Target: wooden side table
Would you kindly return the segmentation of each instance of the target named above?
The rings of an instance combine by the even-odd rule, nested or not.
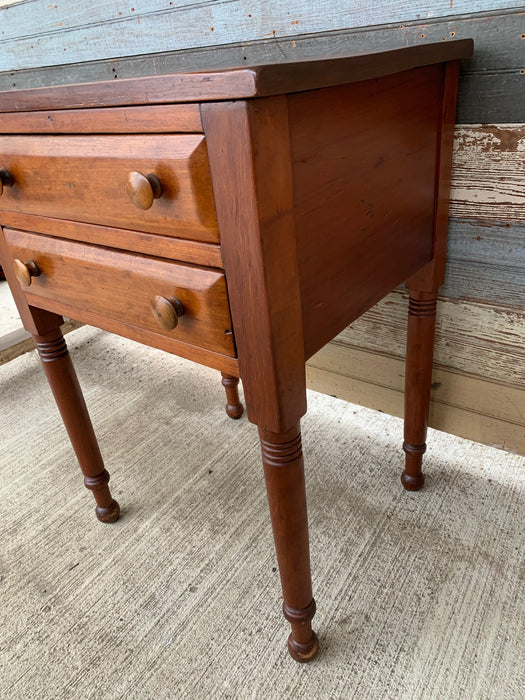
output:
[[[65,315],[221,370],[232,418],[241,415],[236,378],[243,380],[248,418],[258,426],[273,529],[283,591],[285,617],[292,624],[288,650],[296,661],[310,661],[319,646],[310,623],[316,610],[312,594],[300,420],[306,411],[305,361],[356,318],[404,280],[410,293],[407,351],[405,433],[406,466],[401,479],[406,489],[419,489],[428,415],[437,289],[443,283],[453,128],[459,61],[473,52],[471,40],[417,46],[390,52],[227,71],[153,77],[0,93],[0,257],[26,329],[34,335],[43,365],[83,471],[85,484],[95,494],[97,518],[107,523],[117,519],[120,511],[107,486],[109,481],[59,325]]]

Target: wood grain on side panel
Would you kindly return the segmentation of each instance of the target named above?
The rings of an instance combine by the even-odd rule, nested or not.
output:
[[[523,220],[525,183],[524,152],[524,128],[522,124],[486,124],[456,126],[451,197],[447,272],[438,307],[433,398],[430,425],[462,436],[525,453],[525,420],[523,416],[525,375],[525,227]],[[400,387],[393,387],[386,374],[391,371],[402,375],[406,330],[407,303],[403,292],[396,290],[341,333],[333,342],[312,359],[308,374],[310,387],[389,412],[400,414],[402,403]]]
[[[437,138],[443,86],[443,68],[437,65],[371,81],[288,97],[291,147],[294,177],[294,210],[297,235],[306,358],[311,355],[394,286],[399,284],[431,258]],[[381,282],[372,295],[366,282],[372,275]],[[355,294],[345,294],[350,277]]]

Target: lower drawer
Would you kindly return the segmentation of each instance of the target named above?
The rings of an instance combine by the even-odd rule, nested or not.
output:
[[[229,356],[236,357],[224,274],[220,270],[198,267],[170,261],[9,229],[3,229],[14,266],[31,261],[36,264],[33,276],[27,278],[24,288],[26,295],[56,302],[56,307],[49,303],[44,306],[61,314],[61,305],[71,310],[69,315],[74,315],[75,310],[88,312],[102,318],[111,319],[130,326],[170,337],[176,340]],[[183,312],[179,317],[173,311]],[[77,316],[82,321],[82,313]],[[165,327],[175,324],[174,328]]]

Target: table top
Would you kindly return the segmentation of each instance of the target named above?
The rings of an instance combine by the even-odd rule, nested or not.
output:
[[[473,40],[466,39],[425,44],[378,53],[356,54],[290,63],[274,64],[214,71],[143,77],[23,90],[16,90],[0,93],[0,112],[65,109],[133,104],[164,104],[253,98],[315,89],[376,78],[415,68],[470,57],[473,51]]]

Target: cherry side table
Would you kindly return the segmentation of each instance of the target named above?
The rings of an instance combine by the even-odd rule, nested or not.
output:
[[[294,660],[310,661],[319,644],[310,624],[316,608],[312,593],[300,421],[306,410],[305,361],[350,323],[403,281],[409,290],[403,486],[409,490],[421,489],[431,378],[437,292],[444,275],[452,142],[459,60],[472,54],[472,41],[464,40],[406,48],[382,53],[203,73],[168,75],[0,93],[0,259],[26,329],[34,335],[42,363],[102,522],[114,522],[119,512],[60,327],[62,314],[221,370],[231,417],[239,417],[238,377],[243,381],[248,419],[258,425],[269,504],[284,599],[283,613],[292,626],[288,646]]]

